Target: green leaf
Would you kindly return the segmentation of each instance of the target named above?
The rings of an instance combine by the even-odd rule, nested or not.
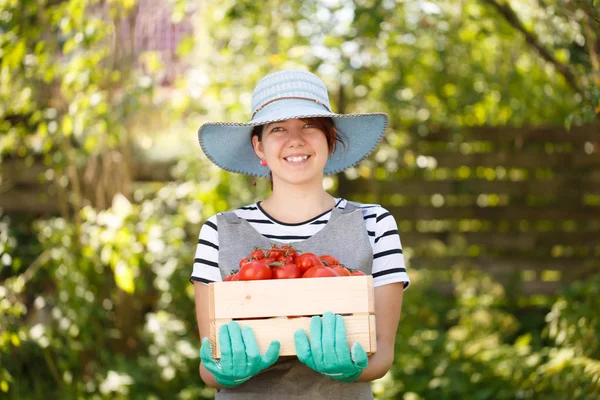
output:
[[[181,40],[177,47],[176,54],[181,57],[185,56],[189,54],[193,51],[195,43],[194,37],[192,36],[187,36]]]
[[[26,43],[24,39],[23,39],[18,41],[18,42],[11,51],[7,52],[5,58],[6,65],[8,65],[9,69],[14,68],[16,69],[21,63],[24,56],[26,52]]]
[[[567,131],[570,131],[570,129],[572,125],[574,117],[574,113],[572,113],[568,115],[564,122],[564,126]]]
[[[123,260],[119,260],[115,268],[114,274],[116,283],[118,287],[127,293],[131,294],[135,292],[135,287],[134,276],[132,268]]]
[[[73,132],[73,121],[71,117],[72,116],[66,115],[63,117],[62,124],[62,132],[65,136],[70,137]]]

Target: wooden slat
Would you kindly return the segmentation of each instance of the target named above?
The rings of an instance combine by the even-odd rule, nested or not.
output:
[[[536,295],[554,295],[558,294],[561,288],[568,284],[567,282],[557,281],[532,281],[528,282],[520,282],[515,285],[515,282],[504,282],[505,290],[512,294],[517,293],[525,296]],[[441,281],[433,282],[433,287],[440,293],[447,296],[451,296],[454,294],[455,286],[452,282]]]
[[[41,213],[45,214],[58,212],[58,205],[56,197],[42,191],[47,186],[41,186],[37,188],[13,188],[4,192],[2,192],[0,187],[0,209],[7,213]]]
[[[413,247],[430,246],[432,242],[438,241],[448,244],[458,241],[463,242],[468,245],[474,245],[495,247],[513,250],[528,250],[540,247],[550,247],[555,245],[572,246],[600,246],[600,232],[586,232],[582,231],[578,232],[488,232],[456,232],[424,233],[413,231],[408,232],[401,232],[400,236],[404,247]]]
[[[140,182],[165,182],[172,181],[173,177],[171,171],[177,163],[177,160],[156,161],[142,160],[138,160],[132,168],[133,169],[132,174],[134,180]]]
[[[592,178],[576,179],[561,177],[550,180],[535,180],[517,181],[476,179],[460,180],[451,179],[434,181],[414,178],[403,180],[378,181],[377,184],[380,188],[380,192],[388,194],[396,194],[408,196],[415,196],[437,194],[471,194],[478,195],[483,193],[488,194],[506,194],[512,196],[525,196],[529,195],[548,196],[561,196],[566,194],[572,197],[576,194],[600,194],[600,179]],[[372,185],[372,181],[361,178],[347,182],[347,189],[349,193],[361,193],[365,188]]]
[[[11,186],[21,184],[37,184],[44,181],[44,173],[48,168],[40,162],[36,162],[31,164],[26,162],[24,159],[4,159],[0,164],[0,175],[2,178],[2,186]]]
[[[526,296],[543,294],[550,295],[558,294],[561,288],[565,287],[571,282],[565,281],[532,281],[528,282],[520,282],[516,288],[514,284],[513,285],[509,285],[507,290],[516,290]]]
[[[600,219],[600,207],[584,206],[568,208],[570,207],[543,206],[536,207],[521,205],[510,205],[512,206],[490,207],[457,207],[446,206],[437,208],[435,207],[422,207],[414,206],[408,207],[388,206],[387,208],[395,217],[398,222],[405,220],[409,221],[428,220],[448,220],[467,219],[490,220],[559,220]]]
[[[19,185],[34,185],[43,181],[44,172],[50,168],[44,165],[42,161],[39,160],[31,164],[22,159],[11,158],[2,160],[0,167],[0,174],[3,186],[8,185],[12,186]],[[176,165],[177,160],[157,161],[153,161],[145,159],[138,159],[132,167],[132,179],[141,182],[147,182],[151,181],[166,182],[174,180],[171,173],[172,168]]]
[[[356,276],[352,277],[321,278],[278,280],[220,282],[208,284],[214,292],[215,304],[215,311],[214,315],[216,319],[228,318],[232,319],[243,318],[270,317],[296,315],[319,315],[329,311],[340,314],[357,313],[369,313],[373,309],[370,300],[368,280],[372,280],[372,276]]]
[[[417,269],[446,270],[458,267],[473,268],[482,268],[486,270],[502,271],[521,270],[534,270],[538,271],[547,270],[554,270],[572,274],[579,274],[600,269],[600,260],[591,258],[576,257],[554,258],[529,258],[517,257],[513,258],[501,257],[411,257],[408,267]]]
[[[253,329],[261,355],[266,351],[273,340],[279,340],[281,345],[280,350],[280,356],[291,356],[296,355],[294,340],[294,332],[299,329],[303,329],[309,336],[310,328],[310,317],[301,317],[292,319],[282,318],[261,319],[253,320],[240,320],[236,321],[241,327],[247,326]],[[363,314],[361,315],[349,315],[343,316],[349,345],[355,342],[360,343],[364,350],[369,354],[374,352],[377,347],[372,347],[372,336],[376,338],[375,331],[371,332],[370,314]],[[218,342],[213,337],[213,349],[217,349],[215,353],[216,358],[220,358],[221,354],[221,350]],[[216,320],[216,332],[227,322]]]
[[[369,310],[368,313],[373,314],[375,313],[375,307],[374,290],[373,281],[372,277],[368,277],[367,280],[367,292],[368,300],[367,298]]]
[[[370,316],[369,314],[369,319],[370,341],[370,351],[374,354],[377,350],[377,345],[376,324],[376,318],[375,314],[371,314]]]
[[[421,140],[445,140],[452,141],[457,134],[465,140],[481,140],[492,141],[498,143],[510,143],[516,141],[562,142],[573,142],[580,143],[600,141],[600,124],[588,124],[581,126],[574,126],[568,131],[562,127],[552,126],[544,126],[500,127],[480,127],[466,128],[458,132],[452,131],[448,129],[443,129],[435,132],[431,132],[426,136],[418,138]]]
[[[533,169],[538,168],[561,168],[565,169],[582,168],[600,168],[600,153],[585,154],[583,150],[570,153],[558,153],[548,154],[541,152],[493,152],[487,153],[465,154],[450,151],[437,153],[419,154],[435,158],[438,167],[455,168],[466,166],[473,168],[480,167],[496,167]]]

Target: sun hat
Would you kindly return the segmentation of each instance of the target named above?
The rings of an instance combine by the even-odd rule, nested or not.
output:
[[[337,146],[325,165],[324,174],[328,175],[337,173],[355,165],[367,157],[376,147],[383,137],[387,126],[387,113],[337,114],[332,112],[326,87],[319,77],[309,72],[300,70],[284,70],[267,75],[258,82],[253,92],[251,106],[252,117],[250,122],[244,123],[212,122],[203,124],[198,131],[199,143],[207,157],[215,164],[221,168],[232,172],[261,177],[269,177],[269,167],[262,166],[252,146],[251,135],[253,127],[279,121],[298,118],[331,117],[337,130],[342,132],[345,137],[346,146]]]

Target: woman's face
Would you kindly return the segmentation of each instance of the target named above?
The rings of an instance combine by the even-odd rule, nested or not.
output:
[[[325,165],[329,155],[327,141],[324,132],[309,122],[299,119],[292,119],[284,121],[271,123],[263,127],[262,138],[259,142],[257,135],[251,138],[256,153],[261,159],[265,159],[272,173],[274,181],[280,179],[290,183],[298,184],[317,179],[321,182]]]

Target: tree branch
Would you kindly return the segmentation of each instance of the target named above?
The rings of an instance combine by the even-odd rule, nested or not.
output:
[[[553,65],[556,69],[565,79],[570,86],[578,93],[584,94],[584,92],[579,85],[575,75],[568,66],[559,62],[539,41],[533,34],[533,33],[526,29],[525,27],[509,4],[500,4],[495,0],[481,0],[484,2],[495,8],[505,19],[510,24],[518,31],[522,33],[526,42],[536,50],[542,58]]]
[[[598,55],[595,49],[595,45],[596,41],[594,40],[596,35],[595,31],[591,26],[589,21],[590,17],[586,14],[583,21],[585,38],[588,45],[588,49],[590,57],[592,63],[593,71],[596,72],[600,71],[600,60]]]

